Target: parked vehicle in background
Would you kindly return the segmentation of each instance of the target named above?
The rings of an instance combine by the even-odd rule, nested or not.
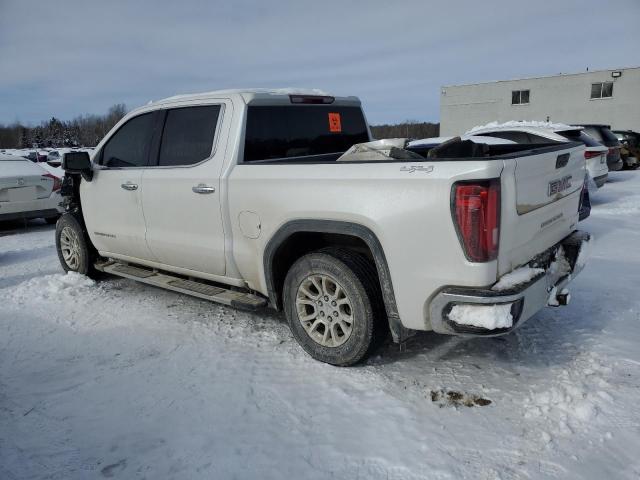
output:
[[[640,164],[640,133],[629,130],[625,131],[621,130],[615,130],[614,133],[622,145],[621,151],[621,155],[627,168],[636,169]]]
[[[24,158],[12,155],[0,154],[0,221],[23,219],[43,218],[49,223],[54,223],[63,211],[61,206],[62,198],[60,194],[61,184],[61,179],[38,165]]]
[[[28,151],[30,152],[25,152],[23,153],[23,157],[33,162],[38,162],[38,156],[36,151]]]
[[[55,150],[51,150],[47,155],[47,163],[52,166],[57,167],[59,167],[61,164],[62,157],[59,151]]]
[[[585,160],[588,173],[598,188],[602,187],[607,181],[608,175],[607,157],[609,149],[584,132],[583,128],[564,124],[532,121],[513,121],[500,124],[493,122],[484,126],[476,127],[465,134],[465,139],[480,135],[505,139],[521,143],[542,144],[550,142],[563,142],[570,141],[582,143],[585,147]]]
[[[618,139],[611,130],[609,125],[599,124],[584,124],[580,123],[579,125],[583,126],[586,133],[605,146],[609,149],[607,156],[607,164],[610,171],[614,171],[621,170],[624,165],[620,153],[621,145]]]
[[[431,149],[426,157],[406,147],[405,139],[373,143],[358,98],[277,90],[243,90],[176,96],[131,111],[103,138],[92,157],[79,151],[64,155],[66,214],[58,221],[55,239],[62,268],[88,275],[97,270],[236,307],[254,310],[268,305],[285,311],[291,331],[304,350],[320,361],[347,366],[362,360],[387,332],[399,343],[420,329],[455,335],[490,336],[509,333],[548,304],[557,305],[568,302],[567,285],[584,266],[589,235],[576,229],[585,168],[583,144],[558,142],[546,145],[485,145],[457,139]]]
[[[26,158],[33,162],[37,163],[42,162],[46,162],[47,158],[48,152],[44,151],[37,151],[34,150],[30,151],[25,151],[25,153],[23,153],[24,158]]]

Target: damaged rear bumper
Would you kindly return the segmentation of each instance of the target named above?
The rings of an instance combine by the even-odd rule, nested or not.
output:
[[[520,326],[544,307],[551,304],[556,305],[568,303],[568,295],[564,292],[566,287],[583,268],[591,238],[587,232],[577,231],[546,251],[537,256],[528,263],[530,267],[541,268],[545,270],[529,281],[508,290],[496,291],[490,288],[448,287],[441,290],[432,300],[429,307],[430,322],[433,330],[438,333],[467,336],[494,336],[506,334]],[[468,307],[478,306],[478,315],[486,315],[486,307],[499,306],[502,311],[510,306],[511,326],[491,329],[455,322],[448,316],[456,305]],[[558,268],[559,259],[563,261],[563,268]],[[473,308],[465,309],[473,315]]]

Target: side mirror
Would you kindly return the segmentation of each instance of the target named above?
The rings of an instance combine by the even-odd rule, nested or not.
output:
[[[62,159],[62,167],[68,174],[81,174],[84,179],[88,181],[92,181],[93,173],[90,158],[88,153],[84,151],[78,152],[65,152]]]

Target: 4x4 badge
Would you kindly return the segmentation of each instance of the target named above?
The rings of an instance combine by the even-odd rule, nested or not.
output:
[[[416,165],[413,165],[409,166],[401,166],[400,171],[411,173],[413,173],[417,171],[424,173],[428,173],[432,172],[434,167],[432,165],[426,166]]]

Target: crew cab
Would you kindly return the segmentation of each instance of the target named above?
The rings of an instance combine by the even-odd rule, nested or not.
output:
[[[416,331],[432,330],[441,334],[490,336],[509,333],[545,306],[568,303],[567,285],[585,265],[590,236],[576,229],[585,168],[583,144],[575,143],[488,145],[454,139],[426,152],[410,147],[405,139],[373,142],[360,102],[356,97],[335,97],[315,91],[269,90],[234,90],[173,97],[146,105],[127,114],[100,143],[90,157],[86,152],[69,152],[63,158],[66,213],[57,223],[56,243],[62,268],[90,275],[104,272],[245,309],[273,308],[284,312],[295,339],[313,358],[336,365],[350,365],[362,360],[389,331],[394,341],[403,342]]]

